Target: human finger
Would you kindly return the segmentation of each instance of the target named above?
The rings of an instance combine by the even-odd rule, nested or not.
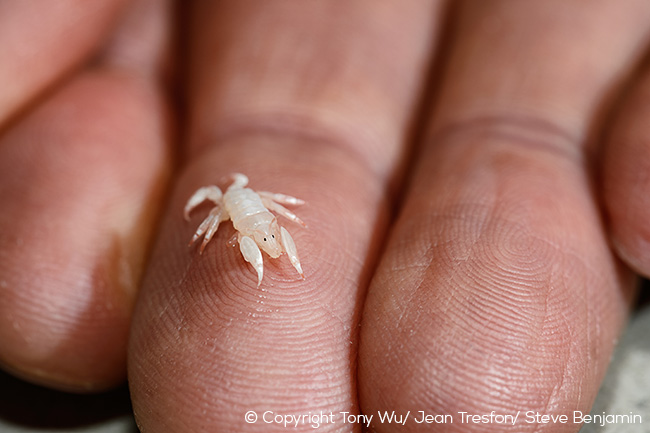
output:
[[[0,127],[36,98],[60,80],[73,69],[89,57],[106,36],[124,5],[125,0],[102,0],[87,2],[68,0],[49,2],[43,2],[36,0],[0,1],[0,74],[0,82],[3,86],[0,96]]]
[[[591,136],[602,127],[601,113],[641,55],[648,38],[649,4],[640,1],[583,3],[578,1],[494,2],[465,2],[460,7],[430,134],[416,165],[412,185],[368,293],[362,321],[359,362],[360,401],[363,412],[391,411],[453,416],[456,422],[436,425],[437,431],[577,431],[580,425],[572,423],[527,423],[523,414],[517,424],[462,422],[460,411],[471,414],[500,414],[535,413],[572,416],[572,410],[588,412],[626,315],[633,281],[629,272],[622,269],[609,249],[593,188]],[[428,431],[432,424],[411,422],[408,426],[377,422],[376,431]]]
[[[189,125],[185,164],[172,195],[136,309],[129,348],[129,377],[136,416],[142,431],[285,431],[282,424],[266,423],[270,415],[322,413],[357,412],[355,386],[356,338],[360,304],[373,262],[385,231],[388,209],[386,197],[393,174],[404,155],[404,143],[425,75],[439,2],[305,2],[279,1],[196,2],[189,27],[193,29],[188,83]],[[186,246],[202,217],[194,217],[189,224],[182,219],[185,203],[199,187],[216,183],[222,188],[230,182],[220,180],[237,171],[250,177],[250,188],[298,197],[308,203],[291,209],[308,225],[308,230],[283,218],[278,219],[294,238],[305,275],[304,282],[285,257],[273,259],[263,256],[264,273],[260,288],[256,274],[227,240],[235,234],[229,223],[223,223],[203,254]],[[323,431],[358,431],[359,425],[320,425]],[[313,431],[309,421],[298,422],[297,431]],[[246,424],[246,411],[255,411],[257,422]]]
[[[646,68],[637,82],[629,91],[616,115],[611,130],[604,141],[602,160],[602,183],[604,203],[607,213],[612,244],[620,257],[634,270],[645,277],[650,277],[650,230],[648,224],[650,220],[650,203],[647,192],[650,191],[650,148],[648,144],[650,136],[647,120],[650,110],[647,102],[650,95],[650,74]]]
[[[166,3],[155,0],[134,1],[98,63],[79,72],[44,101],[17,121],[0,140],[0,200],[3,204],[0,223],[0,361],[5,368],[30,381],[58,388],[79,391],[92,391],[116,385],[125,378],[126,340],[132,306],[158,204],[164,190],[169,164],[170,123],[157,68],[165,54]],[[127,60],[133,48],[129,37],[137,37],[140,48],[137,62]]]

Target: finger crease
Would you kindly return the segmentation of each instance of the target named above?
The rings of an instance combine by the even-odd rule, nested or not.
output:
[[[288,137],[312,144],[316,143],[341,150],[363,166],[378,179],[386,179],[387,169],[385,161],[381,161],[381,153],[374,150],[386,148],[386,143],[381,143],[380,139],[371,132],[349,125],[334,124],[339,122],[326,122],[312,115],[293,113],[289,111],[272,111],[274,112],[246,113],[230,116],[208,133],[208,137],[202,137],[198,147],[203,151],[207,148],[213,148],[240,136],[259,134],[277,137]]]
[[[442,144],[448,144],[471,137],[480,136],[484,138],[496,139],[500,142],[509,143],[532,150],[538,150],[557,155],[580,164],[584,163],[587,150],[586,141],[582,134],[573,132],[568,128],[555,121],[536,116],[508,113],[510,114],[492,114],[478,115],[444,124],[434,130],[427,143],[427,147],[436,147]]]

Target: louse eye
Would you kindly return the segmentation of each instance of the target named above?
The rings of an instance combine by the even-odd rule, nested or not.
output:
[[[272,233],[272,238],[276,238],[275,237]]]
[[[266,236],[263,240],[266,242],[267,240]]]

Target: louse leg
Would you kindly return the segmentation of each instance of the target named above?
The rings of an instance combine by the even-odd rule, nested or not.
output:
[[[284,249],[288,256],[291,263],[304,280],[305,279],[300,263],[294,241],[287,230],[283,227],[281,227],[281,238]]]
[[[229,218],[227,212],[223,209],[218,207],[214,209],[210,212],[211,216],[216,209],[219,212],[215,212],[212,221],[206,231],[204,239],[200,248],[200,253],[202,253],[208,243],[212,238],[215,233],[216,233],[221,222],[225,221]]]
[[[239,188],[243,188],[247,185],[249,181],[247,176],[243,174],[239,173],[234,173],[230,176],[233,180],[233,184],[232,182],[231,187]]]
[[[196,191],[188,201],[184,209],[184,216],[185,220],[189,221],[189,217],[190,213],[193,209],[204,201],[208,200],[212,202],[216,205],[220,205],[222,197],[222,191],[216,186],[212,185],[208,186],[202,187]]]
[[[302,205],[306,203],[303,200],[287,195],[279,193],[273,193],[265,191],[261,191],[257,193],[260,197],[265,198],[277,203],[287,205]]]
[[[256,244],[254,240],[249,237],[245,236],[240,236],[239,239],[240,250],[244,258],[247,262],[251,264],[256,271],[258,276],[258,282],[257,287],[259,287],[261,283],[263,276],[263,261],[261,252],[259,248]]]
[[[206,234],[202,245],[200,251],[202,253],[205,246],[209,241],[218,227],[222,217],[223,213],[221,207],[216,207],[211,210],[209,214],[202,222],[197,229],[188,245],[190,246],[199,239],[202,235]]]
[[[290,220],[302,225],[303,227],[307,227],[305,223],[296,215],[292,212],[283,206],[269,198],[265,196],[261,196],[262,202],[266,208],[277,213],[277,214],[282,216]]]

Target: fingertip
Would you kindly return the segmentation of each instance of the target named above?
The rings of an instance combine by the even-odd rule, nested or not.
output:
[[[111,388],[125,379],[126,342],[132,307],[167,174],[166,130],[155,113],[161,109],[147,91],[132,87],[116,75],[99,72],[77,77],[4,135],[0,151],[0,195],[4,210],[0,215],[0,277],[5,284],[0,289],[0,360],[11,370],[33,382],[66,390],[93,391]]]
[[[650,170],[650,160],[647,165],[642,162],[643,153],[650,153],[643,149],[636,152],[623,144],[616,153],[608,152],[609,158],[604,163],[604,190],[603,197],[605,210],[607,215],[608,231],[611,245],[618,257],[637,273],[646,277],[650,277],[650,217],[650,198],[646,192],[650,190],[650,179],[646,180],[639,179],[639,175],[646,170]]]
[[[611,243],[619,258],[638,273],[650,278],[650,201],[650,175],[650,148],[646,145],[650,139],[650,130],[647,126],[647,120],[650,116],[650,107],[647,103],[650,93],[650,71],[647,71],[622,104],[614,119],[612,128],[605,141],[601,165],[603,201],[607,216]]]
[[[457,142],[430,155],[430,170],[418,172],[371,285],[364,308],[359,349],[359,375],[361,408],[368,413],[384,410],[427,410],[432,413],[489,413],[496,409],[515,414],[521,407],[542,413],[562,413],[567,406],[587,412],[602,378],[615,340],[624,322],[633,282],[628,272],[619,267],[607,245],[596,207],[589,200],[588,190],[573,162],[556,154],[546,161],[519,149],[498,148],[496,138],[480,145]],[[492,425],[447,426],[445,431],[488,432],[521,431],[521,426]],[[497,159],[511,169],[505,177],[499,169],[484,168]],[[554,427],[538,425],[538,431]]]
[[[633,225],[623,231],[620,229],[621,221],[613,222],[610,231],[610,240],[613,248],[618,257],[628,266],[637,273],[646,277],[650,277],[650,241],[643,235],[642,230],[639,225]]]
[[[360,178],[361,165],[341,165],[340,151],[325,148],[299,152],[305,142],[283,137],[275,147],[265,147],[267,137],[261,135],[238,138],[237,146],[216,147],[198,159],[180,175],[178,190],[172,196],[170,210],[163,223],[136,308],[131,332],[128,368],[134,406],[141,424],[154,431],[181,425],[200,430],[202,416],[209,416],[215,428],[225,431],[250,431],[264,429],[264,425],[245,425],[243,417],[248,410],[268,410],[281,407],[296,413],[306,413],[316,407],[329,411],[356,410],[352,368],[356,323],[359,294],[358,278],[367,278],[367,274],[352,278],[360,272],[369,239],[367,228],[372,212],[368,202],[370,194]],[[267,187],[274,191],[299,192],[306,196],[314,195],[326,183],[333,192],[318,195],[318,205],[304,210],[304,216],[316,222],[314,232],[298,231],[296,238],[297,247],[310,265],[310,278],[304,283],[295,277],[296,270],[281,256],[274,259],[265,254],[263,271],[245,261],[240,251],[230,247],[228,241],[234,229],[230,221],[217,231],[205,258],[200,258],[179,248],[178,243],[191,229],[174,213],[195,185],[209,182],[214,176],[234,169],[251,174],[251,188]],[[297,158],[313,161],[315,156],[324,169],[295,171]],[[320,210],[336,208],[341,217],[333,222]],[[338,207],[339,194],[350,194],[349,205]],[[328,176],[334,168],[338,169],[336,182]],[[247,160],[241,158],[242,153],[256,156]],[[153,387],[158,388],[154,396],[148,391]]]
[[[135,288],[129,278],[120,267],[129,265],[122,262],[123,258],[110,255],[104,260],[100,259],[92,266],[88,256],[75,257],[73,252],[59,251],[51,245],[50,239],[39,246],[40,254],[29,249],[15,252],[2,268],[6,284],[1,293],[2,299],[0,323],[0,361],[7,370],[24,379],[41,385],[74,392],[93,392],[115,387],[125,380],[126,341]],[[53,272],[48,268],[64,263],[71,265],[67,271],[60,270]],[[53,261],[46,257],[53,253],[58,257]],[[21,269],[15,266],[16,262],[23,262]],[[0,246],[5,251],[6,243]],[[38,262],[29,262],[36,257]]]

